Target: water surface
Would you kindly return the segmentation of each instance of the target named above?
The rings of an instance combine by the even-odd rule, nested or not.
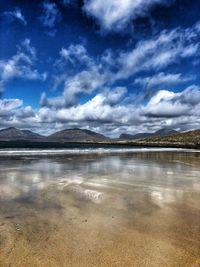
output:
[[[0,266],[79,266],[83,267],[102,266],[200,266],[200,155],[198,151],[169,149],[135,149],[123,151],[113,150],[106,151],[102,150],[62,151],[14,150],[0,151]]]

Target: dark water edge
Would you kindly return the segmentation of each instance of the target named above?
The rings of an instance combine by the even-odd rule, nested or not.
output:
[[[108,143],[94,143],[86,142],[88,143],[76,142],[59,143],[57,142],[37,142],[18,140],[20,141],[0,141],[0,148],[42,148],[40,149],[50,148],[54,149],[55,148],[70,148],[68,149],[75,148],[121,148],[126,147],[124,148],[130,147],[134,147],[129,144]]]
[[[0,149],[3,148],[34,148],[43,149],[47,148],[51,149],[56,148],[131,148],[135,147],[144,148],[152,147],[167,148],[177,148],[196,149],[200,149],[200,144],[198,143],[182,143],[160,142],[148,142],[144,141],[134,142],[118,142],[116,141],[96,143],[92,142],[48,142],[42,141],[44,142],[36,141],[17,140],[13,141],[0,141]]]

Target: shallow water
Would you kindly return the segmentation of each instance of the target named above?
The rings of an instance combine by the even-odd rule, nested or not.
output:
[[[66,152],[39,153],[29,151],[6,153],[1,152],[0,159],[0,266],[79,266],[83,267],[102,266],[200,266],[200,156],[199,152],[183,150],[170,150],[166,151],[149,149],[137,150],[133,151],[108,151],[104,153],[100,151],[91,151],[72,153]]]

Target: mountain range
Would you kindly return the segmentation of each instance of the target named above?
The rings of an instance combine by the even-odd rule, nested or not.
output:
[[[61,147],[66,145],[68,143],[72,143],[105,144],[111,144],[143,146],[159,146],[168,147],[172,146],[179,147],[200,147],[200,130],[197,130],[181,133],[171,129],[162,129],[153,133],[141,133],[134,135],[127,134],[123,134],[117,139],[112,139],[105,136],[96,132],[85,129],[74,128],[72,129],[67,129],[56,132],[48,136],[44,136],[33,132],[29,130],[22,130],[12,127],[0,130],[0,147],[27,147],[32,146],[40,148],[41,147],[46,146],[50,147],[55,146]]]
[[[12,127],[0,130],[0,141],[22,141],[22,140],[26,141],[30,141],[51,142],[62,142],[60,143],[67,142],[97,142],[108,141],[109,139],[110,138],[104,136],[104,135],[85,129],[80,129],[76,128],[72,129],[67,129],[60,131],[54,133],[48,136],[44,136],[33,132],[29,130],[22,130]]]
[[[56,132],[48,136],[44,136],[33,132],[29,130],[22,130],[12,127],[0,130],[0,141],[7,141],[20,140],[35,141],[58,142],[99,142],[108,141],[113,140],[101,134],[85,129],[74,128],[72,129],[67,129]],[[147,138],[152,137],[159,137],[168,135],[172,135],[178,133],[177,131],[170,129],[162,129],[153,133],[140,133],[135,135],[125,134],[121,134],[118,140],[134,140]]]

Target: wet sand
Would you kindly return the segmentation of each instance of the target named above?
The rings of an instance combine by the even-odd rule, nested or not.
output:
[[[79,266],[83,267],[98,266],[146,266],[151,267],[164,266],[194,266],[200,266],[200,154],[196,153],[166,152],[146,152],[115,155],[70,155],[51,157],[8,157],[0,159],[0,266],[14,266],[18,267],[37,266]]]

